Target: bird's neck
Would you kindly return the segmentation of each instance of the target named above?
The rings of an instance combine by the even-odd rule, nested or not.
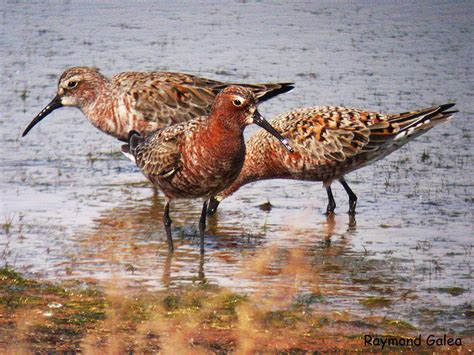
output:
[[[285,177],[288,173],[282,164],[280,160],[276,155],[283,149],[280,144],[273,137],[269,137],[264,130],[260,130],[246,143],[246,155],[243,167],[237,179],[226,189],[219,193],[220,197],[225,198],[231,195],[244,185],[261,180]]]
[[[236,123],[233,119],[220,117],[214,117],[210,116],[208,120],[208,127],[206,131],[215,142],[219,141],[219,144],[227,146],[238,145],[243,142],[243,132],[245,127],[243,127]]]
[[[110,82],[105,77],[103,79],[96,82],[93,90],[90,90],[90,95],[86,103],[80,107],[81,110],[93,125],[105,133],[113,136],[117,138],[121,138],[117,134],[121,125],[118,121],[118,116],[115,111],[115,101],[119,97],[115,97]]]
[[[202,153],[199,153],[207,156],[216,161],[225,162],[225,164],[236,165],[242,165],[245,157],[245,146],[243,133],[243,129],[236,127],[229,128],[222,120],[216,119],[211,116],[205,121],[205,125],[194,134],[192,144],[202,148]]]

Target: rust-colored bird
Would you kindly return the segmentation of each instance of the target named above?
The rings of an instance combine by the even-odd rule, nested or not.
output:
[[[23,132],[23,137],[39,122],[53,111],[60,107],[67,106],[79,108],[93,125],[103,132],[123,141],[127,141],[128,133],[134,130],[145,136],[157,130],[170,125],[208,114],[216,95],[223,89],[231,85],[242,85],[253,91],[259,101],[262,102],[293,89],[293,83],[255,84],[234,84],[217,81],[182,73],[164,72],[126,72],[115,75],[109,79],[101,74],[98,69],[89,67],[74,67],[66,70],[60,77],[56,96],[33,120]]]
[[[262,127],[281,142],[288,150],[292,151],[286,139],[281,136],[270,124],[261,117],[257,109],[255,95],[249,90],[242,87],[232,86],[226,88],[218,94],[209,115],[197,118],[165,128],[151,135],[145,139],[136,132],[129,133],[129,144],[122,146],[122,150],[130,159],[134,161],[148,179],[163,191],[166,201],[163,220],[167,236],[169,249],[173,251],[173,243],[171,233],[171,220],[169,216],[170,201],[177,198],[205,198],[199,224],[201,253],[204,251],[204,234],[206,219],[207,199],[215,195],[228,186],[239,174],[244,163],[246,149],[243,134],[244,128],[248,125],[254,123]]]
[[[433,127],[449,119],[456,111],[449,110],[454,104],[443,105],[405,113],[384,115],[377,113],[339,107],[316,107],[299,109],[280,115],[270,122],[286,138],[294,142],[294,153],[288,153],[275,143],[265,131],[260,130],[248,140],[245,164],[238,178],[227,188],[210,201],[208,214],[213,214],[221,201],[248,183],[266,179],[292,179],[310,181],[322,181],[328,196],[327,214],[332,214],[336,206],[330,185],[335,180],[339,180],[349,196],[349,214],[355,214],[357,198],[345,180],[344,175],[374,162],[386,156],[418,136],[425,133]]]

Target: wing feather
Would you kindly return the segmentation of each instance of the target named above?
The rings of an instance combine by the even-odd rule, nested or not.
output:
[[[193,118],[208,114],[216,96],[221,90],[230,85],[239,85],[247,87],[254,92],[261,102],[293,89],[293,83],[257,84],[251,84],[227,83],[182,73],[166,72],[150,72],[144,73],[128,72],[116,75],[112,79],[114,86],[119,88],[119,94],[124,97],[129,107],[144,120],[161,123],[165,126],[189,120]]]
[[[208,123],[207,116],[201,116],[186,122],[176,124],[165,128],[156,132],[147,138],[133,150],[137,166],[141,169],[144,174],[148,176],[156,176],[162,178],[170,177],[180,170],[182,166],[182,150],[187,138],[193,135],[198,128]]]
[[[385,121],[383,126],[378,124],[368,125],[371,131],[370,136],[370,141],[366,148],[369,149],[376,149],[383,146],[395,145],[400,146],[430,129],[436,125],[449,119],[453,113],[458,111],[447,111],[455,104],[446,104],[442,105],[414,111],[388,115],[384,116]]]
[[[360,115],[358,111],[348,109],[322,106],[318,107],[301,109],[279,116],[271,122],[284,136],[292,140],[295,144],[295,148],[302,150],[305,154],[318,161],[343,161],[352,156],[358,154],[369,141],[368,137],[370,132],[366,124],[358,119]]]

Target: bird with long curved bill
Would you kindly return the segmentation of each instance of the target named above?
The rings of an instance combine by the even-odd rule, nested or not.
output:
[[[129,131],[134,130],[145,136],[155,131],[176,123],[184,122],[196,117],[209,114],[213,102],[217,94],[227,87],[233,85],[245,86],[255,94],[258,101],[263,102],[283,93],[293,90],[293,83],[239,84],[228,83],[183,73],[169,72],[124,72],[109,78],[101,74],[98,69],[89,67],[74,67],[66,70],[61,76],[58,83],[57,94],[51,102],[34,118],[24,131],[22,136],[28,135],[29,131],[53,111],[62,107],[74,107],[79,108],[93,125],[103,132],[126,143]]]

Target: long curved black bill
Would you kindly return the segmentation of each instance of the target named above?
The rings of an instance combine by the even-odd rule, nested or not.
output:
[[[291,147],[287,139],[282,136],[279,132],[275,130],[271,124],[262,117],[258,111],[259,110],[256,110],[253,116],[253,122],[267,131],[280,141],[290,153],[294,152],[293,148]]]
[[[22,137],[23,137],[28,134],[29,131],[38,123],[49,114],[53,111],[63,106],[61,102],[61,97],[57,94],[56,97],[38,114],[32,121],[24,131],[22,135]]]

